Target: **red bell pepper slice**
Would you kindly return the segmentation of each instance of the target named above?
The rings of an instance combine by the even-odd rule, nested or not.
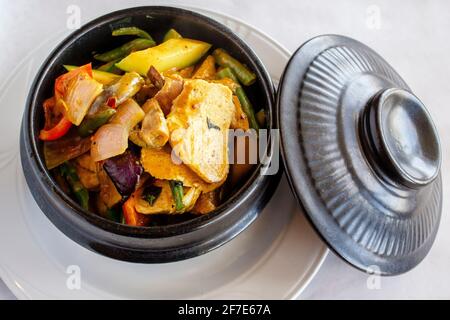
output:
[[[58,139],[66,134],[72,126],[72,124],[64,115],[64,110],[57,110],[56,105],[62,100],[67,89],[71,81],[81,73],[87,73],[92,79],[92,67],[90,63],[59,76],[55,81],[54,92],[54,98],[47,99],[44,103],[45,118],[46,118],[44,129],[40,132],[39,138],[45,141],[49,141]],[[61,118],[56,123],[54,117],[56,114],[63,114]]]
[[[39,137],[41,140],[48,141],[54,140],[58,139],[63,136],[68,132],[72,125],[72,124],[68,119],[63,116],[59,121],[53,128],[49,129],[44,129],[40,131]]]
[[[110,108],[115,109],[117,108],[117,98],[113,96],[108,98],[106,103]]]

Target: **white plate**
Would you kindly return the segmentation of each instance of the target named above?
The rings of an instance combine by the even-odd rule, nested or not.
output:
[[[91,252],[72,241],[53,226],[37,206],[25,182],[20,162],[18,145],[20,122],[29,86],[38,68],[50,51],[65,35],[47,41],[37,48],[15,68],[6,82],[0,88],[0,105],[2,109],[0,144],[0,200],[2,206],[0,213],[0,276],[18,298],[41,299],[51,298],[68,299],[130,298],[141,299],[164,298],[183,299],[229,299],[278,299],[297,298],[318,270],[326,255],[327,249],[311,228],[296,203],[284,177],[272,200],[256,221],[245,231],[229,243],[205,255],[180,262],[165,264],[135,264],[113,260]],[[288,51],[263,33],[240,21],[217,13],[198,10],[226,24],[235,31],[254,49],[268,69],[273,79],[277,82],[290,55]],[[71,266],[80,267],[81,288],[77,289],[66,285],[70,275]]]

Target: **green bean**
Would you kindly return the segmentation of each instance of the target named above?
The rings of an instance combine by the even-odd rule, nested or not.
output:
[[[181,181],[171,180],[170,179],[169,184],[171,189],[175,204],[175,207],[176,211],[180,211],[184,208],[183,199],[183,184]]]
[[[78,202],[84,210],[88,210],[89,200],[89,194],[88,190],[84,187],[80,181],[77,173],[75,167],[68,162],[66,162],[60,166],[60,170],[61,174],[66,180],[69,184],[70,188]]]
[[[108,107],[108,108],[95,114],[94,115],[85,117],[84,119],[78,128],[78,132],[81,137],[86,137],[93,133],[98,128],[107,122],[111,117],[113,115],[117,112],[113,109]]]
[[[115,30],[112,32],[112,36],[116,36],[131,35],[137,36],[140,38],[148,39],[149,40],[153,40],[151,36],[145,31],[136,27],[124,27]]]
[[[168,32],[164,35],[163,42],[164,42],[170,39],[179,39],[183,37],[174,29],[171,29],[167,31]]]
[[[226,67],[217,72],[216,75],[219,79],[228,78],[232,80],[237,84],[239,84],[239,82],[236,76],[232,71],[230,68]]]
[[[247,67],[231,56],[223,49],[215,49],[212,54],[217,64],[223,67],[227,67],[231,69],[235,74],[239,80],[243,85],[248,86],[252,84],[256,81],[256,74],[250,71]]]
[[[94,55],[94,59],[104,62],[108,62],[120,59],[126,56],[132,52],[149,48],[155,46],[155,41],[153,40],[138,38],[126,43],[119,47],[104,53]]]
[[[227,67],[217,72],[217,77],[221,78],[228,78],[234,81],[237,85],[234,93],[238,98],[242,108],[248,118],[250,127],[258,131],[259,126],[255,116],[255,113],[252,105],[245,92],[245,90],[241,87],[237,81],[237,78],[233,71]]]

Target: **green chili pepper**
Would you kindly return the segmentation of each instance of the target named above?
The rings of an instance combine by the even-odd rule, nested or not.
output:
[[[60,166],[60,171],[61,175],[65,178],[69,185],[71,190],[75,197],[77,201],[83,209],[88,210],[89,200],[89,194],[88,190],[84,187],[80,181],[77,173],[75,167],[68,162],[66,162]]]
[[[183,199],[183,184],[181,181],[171,180],[169,182],[174,200],[175,204],[175,208],[178,212],[184,208]]]
[[[108,62],[120,59],[126,56],[132,52],[142,50],[155,46],[155,41],[153,40],[138,38],[126,43],[119,47],[104,53],[94,55],[94,59],[104,62]]]
[[[86,116],[78,128],[78,132],[81,137],[85,137],[90,135],[90,134],[94,133],[95,130],[107,122],[111,117],[111,116],[115,114],[116,110],[111,108],[107,108],[91,116]]]
[[[164,35],[163,42],[164,42],[170,39],[179,39],[183,37],[174,29],[171,29],[167,31],[168,32]]]
[[[255,116],[255,113],[252,105],[246,94],[244,89],[241,87],[237,81],[237,78],[233,71],[227,67],[217,72],[217,77],[221,79],[224,78],[228,78],[234,81],[237,85],[234,93],[238,98],[242,108],[248,118],[250,127],[258,131],[259,126]]]
[[[116,36],[131,35],[137,36],[140,38],[148,39],[149,40],[153,40],[151,36],[145,31],[139,28],[135,27],[125,27],[114,30],[112,33],[112,36]]]
[[[231,56],[223,49],[215,49],[212,54],[217,64],[223,67],[227,67],[231,69],[235,74],[239,80],[243,85],[248,86],[252,84],[256,81],[256,74],[249,70],[247,67]]]

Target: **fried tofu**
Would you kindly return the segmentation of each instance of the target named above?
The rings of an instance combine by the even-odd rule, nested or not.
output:
[[[151,204],[147,201],[142,198],[142,191],[145,189],[141,188],[135,195],[135,208],[137,212],[144,214],[178,214],[183,213],[192,209],[201,193],[201,191],[197,188],[184,188],[184,194],[182,202],[184,206],[183,210],[176,211],[175,204],[170,186],[168,180],[155,180],[154,185],[161,188],[161,192],[154,202],[155,203]]]
[[[204,192],[215,190],[222,185],[225,179],[216,183],[209,184],[204,181],[188,167],[182,163],[177,163],[172,158],[171,149],[166,147],[162,149],[144,148],[141,151],[141,163],[145,171],[153,177],[157,179],[181,181],[184,186],[197,188]]]
[[[205,59],[200,65],[192,77],[194,79],[199,79],[210,80],[214,79],[216,75],[215,60],[213,56],[209,55]]]
[[[171,111],[167,118],[167,123],[170,133],[169,141],[176,155],[193,171],[207,183],[216,183],[222,181],[226,178],[229,169],[228,154],[228,130],[235,115],[235,108],[232,97],[232,91],[222,84],[212,83],[202,80],[187,80],[181,93],[173,102]]]
[[[194,208],[193,206],[192,212],[198,214],[206,214],[214,210],[218,207],[219,203],[219,194],[216,189],[215,191],[210,192],[202,193],[196,202]]]
[[[237,96],[233,96],[233,100],[235,107],[235,115],[231,123],[231,128],[234,129],[243,129],[241,130],[246,131],[250,128],[248,118],[244,111],[243,112],[241,104]]]
[[[164,146],[167,142],[169,138],[169,131],[166,120],[157,100],[153,98],[149,100],[144,104],[143,108],[146,114],[142,122],[141,127],[139,134],[140,138],[144,141],[147,146],[154,148],[160,148]]]

